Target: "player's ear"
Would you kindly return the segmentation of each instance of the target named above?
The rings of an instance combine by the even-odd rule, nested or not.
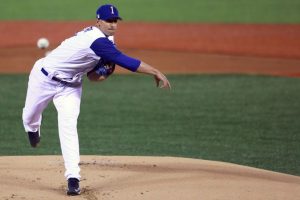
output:
[[[101,24],[99,18],[96,22],[96,25],[99,29],[101,26]]]

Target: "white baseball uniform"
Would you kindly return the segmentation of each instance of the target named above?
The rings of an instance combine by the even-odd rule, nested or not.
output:
[[[77,121],[80,111],[80,107],[83,75],[92,70],[102,58],[103,59],[113,62],[131,71],[136,71],[139,66],[141,61],[127,56],[118,50],[113,43],[113,36],[108,37],[103,34],[98,28],[93,26],[85,29],[79,32],[74,36],[67,39],[63,42],[47,56],[38,60],[32,68],[29,78],[26,100],[22,115],[24,127],[26,132],[35,132],[40,130],[42,118],[42,113],[50,101],[53,101],[58,114],[58,121],[59,135],[62,153],[65,163],[65,179],[74,178],[80,179],[79,156],[79,145],[77,129]]]

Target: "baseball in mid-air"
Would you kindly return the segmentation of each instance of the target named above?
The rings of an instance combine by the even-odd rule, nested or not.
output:
[[[38,39],[37,43],[37,47],[41,49],[46,49],[49,45],[49,40],[46,38],[41,38],[39,39]]]

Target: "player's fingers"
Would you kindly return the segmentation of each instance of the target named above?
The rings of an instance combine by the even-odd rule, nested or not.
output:
[[[163,84],[159,87],[162,88],[171,89],[171,86],[168,80],[166,78],[164,81],[163,79]]]
[[[171,86],[168,80],[163,74],[158,74],[160,75],[156,75],[155,78],[157,87],[162,88],[169,88],[170,90]],[[159,84],[160,86],[160,81],[162,81],[162,83],[160,87]]]
[[[163,84],[160,88],[171,89],[171,88],[170,84],[166,83],[167,84]]]
[[[171,85],[168,80],[167,84],[167,88],[171,89]]]
[[[156,82],[157,87],[162,87],[160,85],[162,84],[160,83],[161,81],[163,86],[165,83],[164,84],[165,80],[165,77],[162,75],[157,75],[159,76],[155,76]]]
[[[160,79],[159,78],[155,76],[155,78],[156,86],[159,87]]]

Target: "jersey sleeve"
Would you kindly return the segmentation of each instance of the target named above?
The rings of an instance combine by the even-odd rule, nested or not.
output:
[[[137,70],[140,65],[141,61],[137,59],[128,56],[124,54],[115,47],[115,46],[109,39],[105,38],[98,38],[92,43],[90,47],[95,53],[97,55],[107,61],[113,62],[114,63],[122,67],[134,72]]]

